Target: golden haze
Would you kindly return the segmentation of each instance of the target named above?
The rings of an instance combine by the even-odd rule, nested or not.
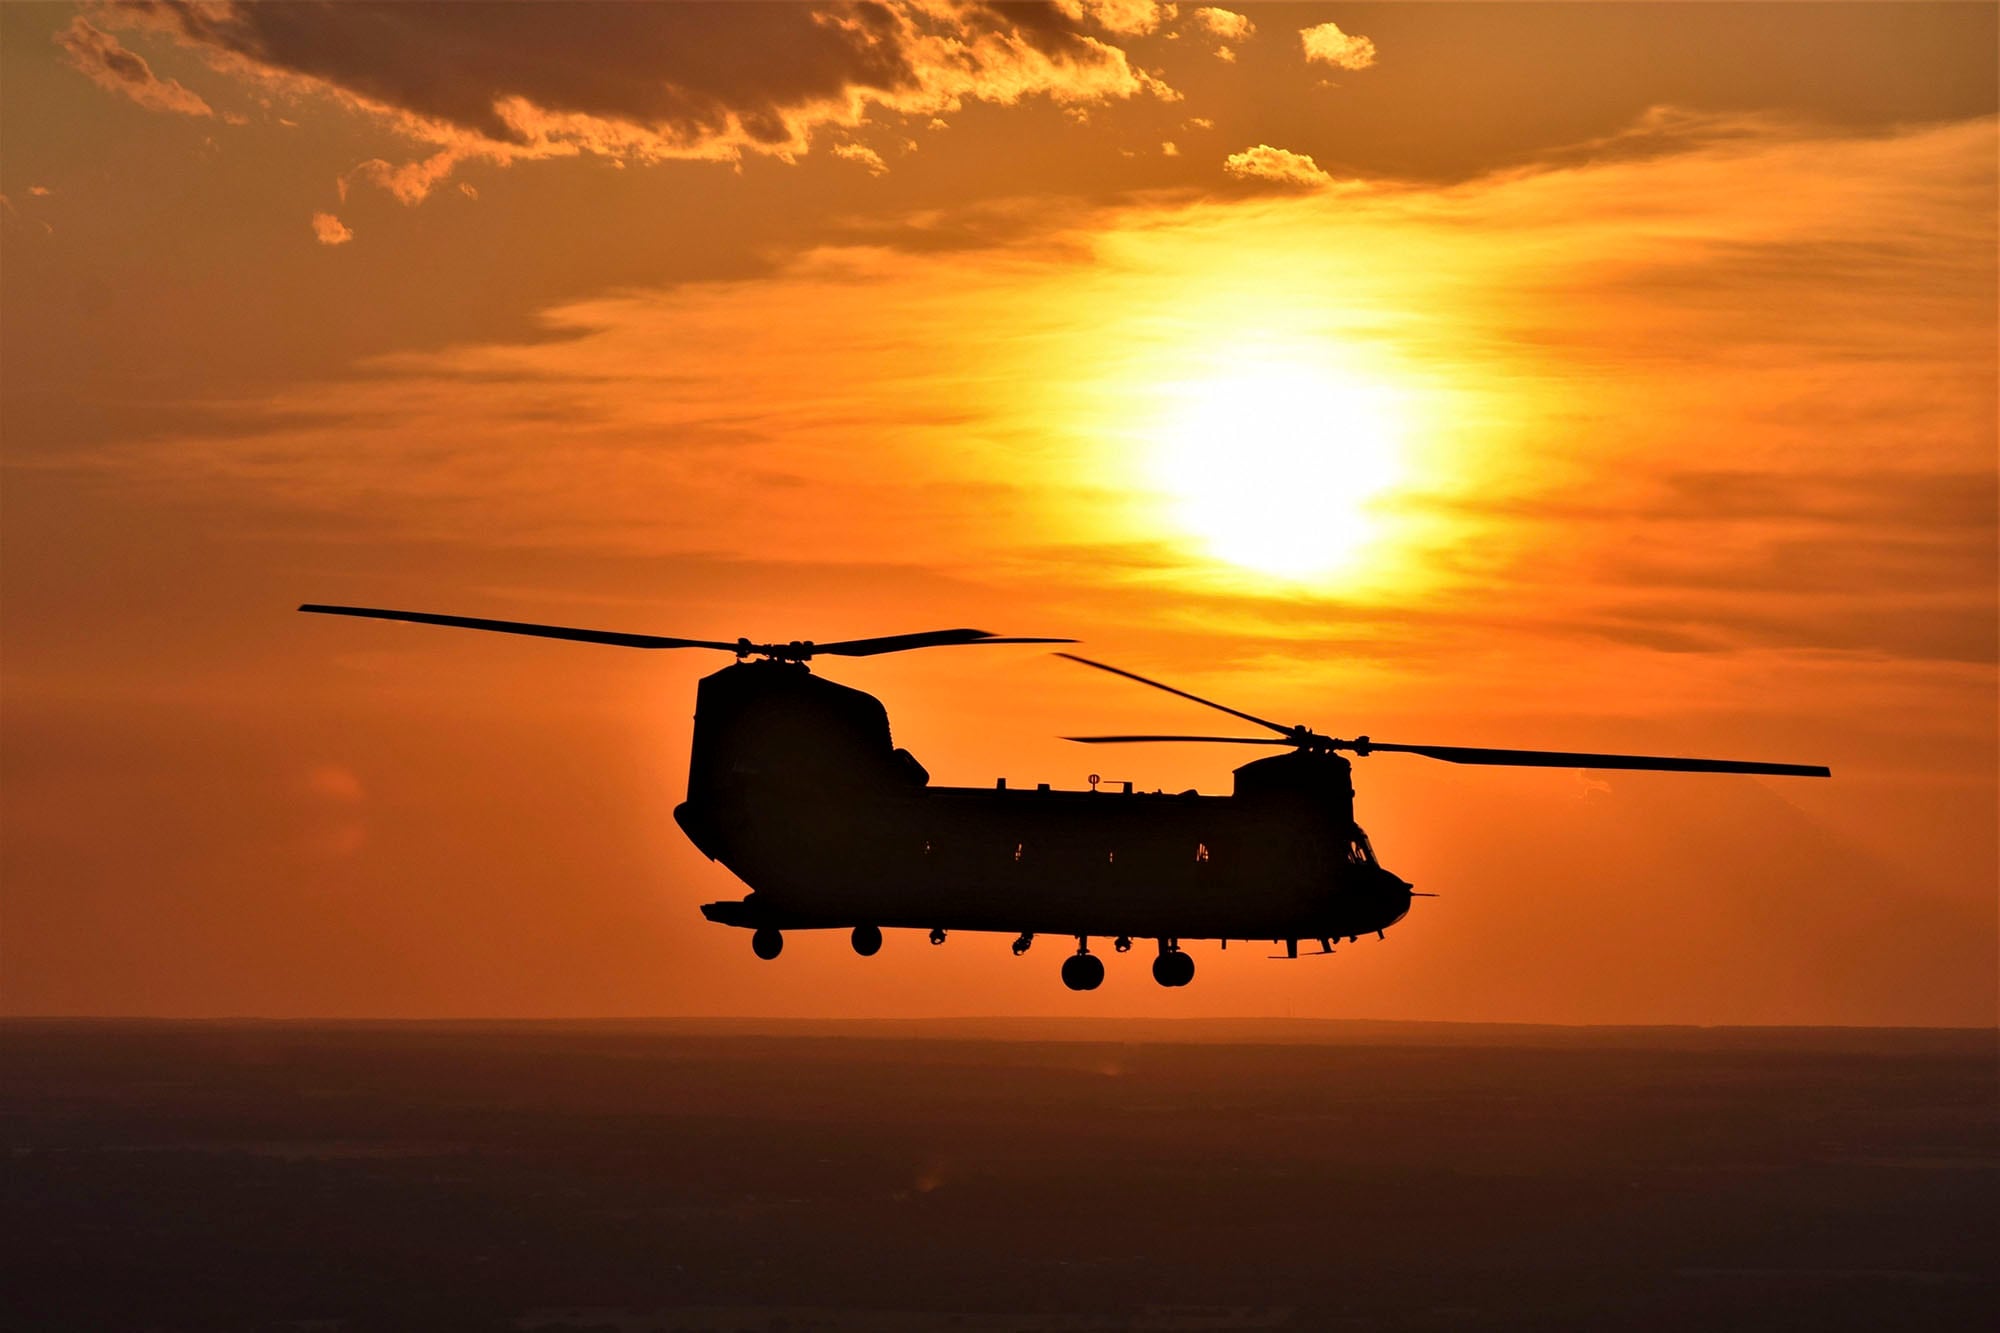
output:
[[[701,14],[696,47],[798,40],[799,86],[706,86],[708,121],[544,78],[491,122],[444,77],[403,82],[330,32],[304,33],[293,64],[258,63],[248,39],[67,6],[5,10],[4,290],[6,1007],[24,1013],[478,1014],[1072,1012],[1046,958],[977,938],[853,959],[841,940],[800,941],[770,968],[693,906],[738,890],[673,828],[695,679],[718,662],[289,616],[298,600],[389,605],[691,635],[825,638],[955,624],[1086,639],[1089,652],[1269,716],[1408,741],[1710,754],[1831,763],[1833,783],[1465,770],[1383,755],[1358,764],[1361,813],[1389,867],[1439,893],[1389,936],[1308,969],[1232,950],[1171,995],[1122,968],[1093,1001],[1113,1011],[1623,1022],[1989,1023],[1995,977],[1995,107],[1989,11],[1951,6],[1799,6],[1779,33],[1751,10],[1648,12],[1443,6],[1259,9],[1231,55],[1179,17],[1142,31],[1086,17],[1048,51],[996,29],[966,66],[929,10],[897,9],[915,83],[890,89],[804,8]],[[825,666],[877,695],[936,782],[1123,780],[1224,791],[1233,752],[1065,748],[1064,732],[1210,730],[1207,715],[1020,649]],[[1295,34],[1330,19],[1374,43],[1358,69],[1307,61]],[[1499,89],[1478,133],[1439,108],[1513,65],[1530,91]],[[548,9],[499,41],[590,44]],[[105,75],[100,37],[145,56],[148,85]],[[693,24],[690,12],[631,8],[622,23]],[[1732,73],[1713,50],[1761,53]]]

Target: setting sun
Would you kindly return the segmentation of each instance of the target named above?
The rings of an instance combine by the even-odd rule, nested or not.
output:
[[[1373,504],[1404,477],[1406,421],[1396,391],[1306,365],[1265,365],[1172,386],[1155,436],[1154,481],[1169,499],[1172,522],[1217,560],[1263,574],[1302,581],[1350,570],[1378,533]]]

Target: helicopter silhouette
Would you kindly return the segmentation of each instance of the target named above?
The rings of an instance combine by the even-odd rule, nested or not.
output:
[[[701,905],[707,920],[749,930],[756,956],[775,960],[789,930],[847,929],[857,955],[878,953],[885,929],[918,929],[941,945],[951,931],[1008,933],[1018,957],[1042,934],[1075,940],[1060,975],[1070,990],[1095,990],[1106,974],[1089,941],[1107,938],[1121,954],[1138,938],[1156,941],[1153,976],[1164,987],[1186,986],[1196,970],[1185,941],[1273,941],[1297,959],[1300,940],[1317,940],[1321,952],[1400,922],[1419,893],[1381,864],[1355,817],[1351,762],[1342,754],[1404,753],[1460,764],[1828,777],[1824,766],[1673,757],[1407,744],[1340,738],[1274,722],[1107,664],[1061,652],[1058,656],[1180,697],[1276,734],[1259,736],[1119,735],[1065,737],[1086,744],[1179,742],[1281,747],[1286,751],[1238,766],[1230,796],[1120,790],[1069,790],[932,786],[924,766],[893,742],[886,708],[873,696],[813,674],[807,664],[817,656],[865,657],[932,647],[1072,643],[1071,639],[999,636],[975,629],[951,629],[822,643],[701,640],[363,607],[304,604],[298,610],[643,649],[704,648],[732,653],[737,661],[699,681],[686,798],[672,814],[693,845],[750,886],[745,898]]]

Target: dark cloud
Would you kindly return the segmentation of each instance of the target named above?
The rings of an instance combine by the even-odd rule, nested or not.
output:
[[[692,138],[720,133],[733,113],[758,137],[781,138],[785,110],[838,95],[849,86],[891,91],[912,87],[916,75],[898,42],[895,17],[873,4],[840,9],[841,24],[803,7],[720,4],[653,5],[590,2],[560,5],[358,3],[213,6],[155,0],[130,7],[170,22],[187,38],[269,69],[315,78],[360,96],[503,142],[522,142],[521,131],[496,112],[498,101],[520,96],[546,109],[631,120]]]
[[[857,124],[868,106],[926,116],[955,108],[966,99],[1011,103],[1035,94],[1080,103],[1166,89],[1130,65],[1124,52],[1053,7],[851,2],[794,5],[585,3],[546,5],[502,3],[213,5],[181,0],[135,0],[118,11],[130,21],[166,30],[248,76],[328,90],[441,127],[470,140],[521,150],[596,151],[645,157],[730,156],[743,151],[801,153],[820,124]]]
[[[1732,598],[1717,589],[1701,596],[1622,604],[1578,623],[1577,629],[1606,639],[1669,652],[1714,652],[1766,648],[1855,653],[1916,661],[1993,665],[1996,659],[1996,620],[1991,607],[1966,601],[1939,605],[1908,604],[1898,599],[1800,599],[1795,596]]]

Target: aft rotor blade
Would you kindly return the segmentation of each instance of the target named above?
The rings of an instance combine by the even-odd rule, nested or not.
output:
[[[302,612],[379,619],[645,649],[660,649],[696,647],[736,652],[738,644],[631,633],[376,608],[305,604],[297,609]]]
[[[1293,735],[1293,729],[1215,702],[1123,669],[1068,653],[1056,653],[1057,656],[1149,686],[1269,729],[1289,737]]]
[[[1697,758],[1396,744],[1368,741],[1341,747],[1355,749],[1357,753],[1382,752],[1410,753],[1459,764],[1749,774],[1784,776],[1831,777],[1827,766],[1788,764]]]
[[[1076,640],[1066,638],[1002,637],[981,630],[960,628],[842,641],[811,645],[813,654],[861,657],[938,646],[1008,644],[1070,643]]]
[[[1183,735],[1110,735],[1106,736],[1070,736],[1061,738],[1068,741],[1091,744],[1120,743],[1173,742],[1226,743],[1265,746],[1285,746],[1293,743],[1284,739],[1260,737],[1238,737]]]

